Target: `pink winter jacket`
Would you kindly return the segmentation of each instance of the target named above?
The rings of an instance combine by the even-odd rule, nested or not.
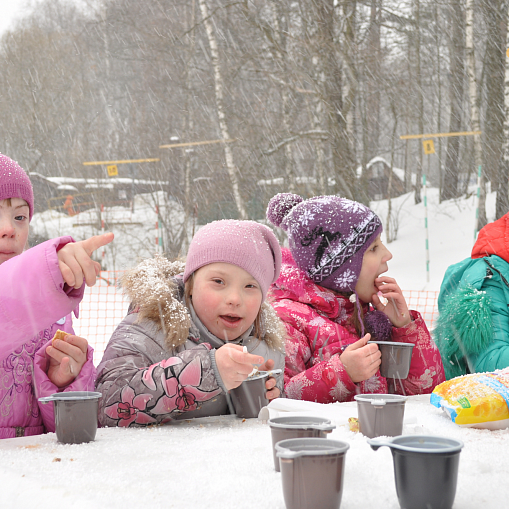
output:
[[[48,360],[45,351],[57,328],[73,334],[71,311],[78,313],[78,305],[84,294],[84,285],[79,289],[69,288],[64,282],[58,266],[57,249],[74,240],[70,237],[61,237],[43,243],[7,261],[0,265],[0,438],[34,435],[55,430],[53,404],[39,404],[38,398],[58,392],[94,390],[95,370],[93,363],[93,349],[89,346],[86,362],[77,378],[67,387],[59,389],[47,377]]]
[[[388,393],[387,381],[378,373],[369,379],[357,384],[351,380],[339,357],[346,347],[359,339],[355,329],[348,321],[353,311],[353,305],[348,299],[314,283],[296,265],[288,249],[283,249],[283,263],[280,276],[270,291],[269,299],[279,316],[285,323],[289,336],[286,342],[285,391],[287,397],[323,403],[350,401],[359,393]],[[434,387],[445,380],[441,357],[420,314],[415,311],[411,311],[413,321],[405,328],[393,328],[392,341],[414,343],[409,375],[402,383],[404,390],[397,384],[397,393],[409,395],[431,393]]]

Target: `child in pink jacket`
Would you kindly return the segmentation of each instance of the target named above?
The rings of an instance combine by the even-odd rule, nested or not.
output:
[[[434,387],[445,380],[441,357],[420,314],[415,311],[409,311],[401,290],[394,279],[383,275],[388,269],[387,263],[393,256],[381,242],[382,224],[374,212],[360,203],[335,196],[322,196],[304,200],[299,196],[287,193],[276,195],[268,204],[267,219],[287,232],[290,249],[283,249],[283,261],[280,276],[271,289],[270,297],[274,308],[287,327],[285,374],[285,393],[287,397],[323,403],[353,400],[355,394],[396,392],[408,395],[431,393]],[[381,354],[376,343],[367,343],[372,338],[381,341],[394,341],[414,344],[408,377],[389,387],[386,379],[380,375]],[[387,304],[382,303],[379,295],[387,299]]]
[[[99,264],[89,258],[92,251],[112,240],[112,233],[75,243],[70,236],[50,240],[24,252],[29,232],[29,223],[34,213],[34,200],[31,182],[22,168],[8,157],[0,154],[0,439],[40,434],[54,429],[53,405],[39,405],[38,398],[62,391],[93,391],[95,374],[93,363],[93,351],[85,339],[75,336],[72,327],[71,311],[76,313],[84,292],[84,279],[89,286],[94,285]],[[49,342],[58,328],[69,333],[64,340]]]

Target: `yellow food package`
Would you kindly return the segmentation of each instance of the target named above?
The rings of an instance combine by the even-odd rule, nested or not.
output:
[[[452,421],[461,426],[494,429],[501,429],[509,427],[509,367],[503,370],[499,370],[489,373],[476,373],[457,377],[436,386],[430,397],[430,402],[438,408],[442,408],[450,417]]]

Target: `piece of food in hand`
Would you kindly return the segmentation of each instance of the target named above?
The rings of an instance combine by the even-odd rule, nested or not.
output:
[[[68,333],[59,329],[55,332],[55,334],[51,341],[53,345],[56,340],[64,340],[64,338],[68,335],[70,335],[70,333]]]
[[[359,427],[359,423],[358,418],[353,417],[349,417],[351,418],[348,418],[348,422],[350,431],[354,432],[358,432],[360,431]]]
[[[252,371],[248,376],[248,378],[250,378],[256,376],[259,372],[258,368],[256,367],[254,367]]]

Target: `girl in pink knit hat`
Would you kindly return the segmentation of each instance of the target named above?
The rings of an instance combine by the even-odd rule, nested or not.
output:
[[[186,261],[171,262],[160,256],[144,261],[124,277],[122,285],[131,302],[130,312],[117,328],[108,344],[98,369],[97,388],[102,394],[99,419],[102,425],[117,426],[140,426],[167,422],[176,419],[237,413],[228,391],[239,386],[258,364],[260,371],[284,368],[284,350],[285,328],[270,305],[264,303],[268,288],[278,277],[281,264],[281,252],[276,237],[268,227],[252,221],[223,220],[210,223],[199,230],[190,244]],[[283,377],[281,372],[266,381],[266,397],[270,400],[279,396],[283,389]]]
[[[289,249],[284,249],[281,275],[271,289],[271,300],[278,314],[287,326],[288,338],[286,345],[285,390],[287,397],[324,403],[353,400],[357,393],[385,393],[392,391],[408,395],[431,393],[434,387],[445,379],[440,355],[420,314],[416,311],[410,311],[396,280],[385,275],[392,256],[381,240],[382,224],[377,215],[363,204],[336,196],[321,196],[304,200],[295,194],[285,193],[272,197],[267,210],[267,219],[288,233]],[[414,344],[408,376],[389,387],[387,379],[380,375],[381,353],[377,344],[367,343],[370,339]],[[387,305],[383,303],[379,295],[387,298]]]
[[[74,309],[77,316],[79,302],[83,297],[85,282],[90,286],[94,284],[99,266],[89,258],[92,251],[112,240],[113,233],[75,243],[71,237],[62,237],[42,243],[25,251],[29,230],[29,224],[34,212],[34,200],[31,182],[22,168],[10,158],[0,154],[0,376],[2,383],[0,390],[0,439],[39,434],[55,430],[53,405],[38,405],[38,398],[62,391],[94,390],[94,371],[92,351],[85,339],[74,335],[71,314]],[[58,329],[68,333],[64,340],[50,341]]]

